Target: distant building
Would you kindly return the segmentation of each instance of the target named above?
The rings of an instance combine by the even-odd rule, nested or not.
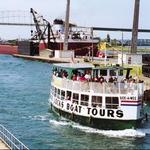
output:
[[[150,39],[138,39],[137,42],[137,46],[150,46]],[[127,46],[131,46],[131,40],[124,40],[124,45]]]

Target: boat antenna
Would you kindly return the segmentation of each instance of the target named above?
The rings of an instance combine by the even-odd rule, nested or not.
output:
[[[137,44],[138,30],[139,16],[139,10],[140,4],[140,0],[135,0],[134,13],[134,17],[133,24],[132,33],[131,48],[131,52],[132,54],[137,52]]]
[[[68,37],[69,27],[69,23],[70,9],[70,0],[67,0],[66,12],[65,23],[65,35],[64,39],[63,50],[68,50]]]
[[[93,51],[94,51],[93,44],[93,27],[91,27],[91,34],[92,38],[91,36],[92,40],[92,63],[93,61],[93,54],[94,56]]]
[[[124,60],[123,49],[123,32],[122,30],[122,35],[121,48],[121,58],[122,68],[123,66],[124,61],[122,60]]]

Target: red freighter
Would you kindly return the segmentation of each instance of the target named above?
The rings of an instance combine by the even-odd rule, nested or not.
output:
[[[91,55],[96,56],[97,52],[97,45],[99,41],[99,39],[95,38],[93,38],[91,28],[87,27],[81,27],[71,24],[70,24],[68,36],[68,50],[74,50],[75,52],[75,56],[82,56]],[[63,50],[64,38],[64,22],[63,20],[55,19],[52,26],[51,26],[53,33],[50,38],[50,43],[48,47],[48,38],[46,34],[44,36],[45,39],[44,40],[40,40],[39,45],[39,50],[42,50],[47,48],[47,47],[52,50]],[[15,54],[19,53],[18,46],[19,45],[6,44],[0,44],[0,54]],[[35,35],[34,38],[32,40],[33,42],[37,42],[38,41],[38,37],[36,40]],[[30,40],[29,41],[30,43]]]
[[[82,56],[89,55],[89,52],[92,56],[92,52],[94,56],[96,56],[97,50],[97,44],[99,43],[99,39],[97,38],[93,38],[92,31],[93,30],[89,27],[82,27],[71,24],[69,24],[68,42],[68,50],[74,50],[76,56]],[[53,34],[51,34],[50,40],[49,49],[54,50],[63,50],[64,39],[65,35],[64,30],[64,21],[59,19],[55,19],[52,26],[51,27]],[[48,38],[46,34],[44,36],[44,40],[40,40],[39,46],[39,50],[47,48]],[[34,34],[35,41],[37,40],[35,35]],[[37,35],[38,37],[38,34]],[[34,39],[33,40],[34,42]]]
[[[0,54],[17,54],[18,52],[18,46],[17,45],[7,44],[0,44]]]

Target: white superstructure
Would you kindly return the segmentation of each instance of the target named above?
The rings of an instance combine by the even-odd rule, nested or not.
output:
[[[143,103],[142,99],[144,91],[143,90],[143,82],[134,80],[130,82],[131,78],[126,80],[123,72],[129,72],[130,68],[125,70],[121,67],[95,67],[90,64],[69,64],[58,64],[54,65],[54,71],[52,76],[50,96],[51,94],[50,101],[49,101],[52,107],[53,107],[59,112],[70,114],[77,117],[83,117],[91,119],[96,119],[96,120],[100,119],[122,121],[130,121],[135,122],[143,119],[144,115],[143,108]],[[78,79],[74,80],[72,76],[76,73],[74,72],[83,74],[81,76],[87,72],[90,74],[91,78],[89,81],[83,77],[79,77],[83,79]],[[97,77],[106,79],[102,82],[94,79]],[[59,71],[66,73],[67,75],[61,76]],[[109,77],[116,79],[112,83]]]

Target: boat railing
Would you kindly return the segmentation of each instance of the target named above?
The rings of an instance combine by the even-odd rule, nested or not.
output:
[[[2,125],[0,123],[0,138],[10,149],[23,150],[30,150],[20,141],[11,133]]]
[[[53,76],[52,84],[53,84],[61,88],[64,88],[76,91],[83,92],[89,92],[105,94],[121,94],[142,95],[144,90],[144,84],[142,83],[120,83],[122,82],[109,83],[105,82],[101,83],[97,82],[79,81],[75,81],[64,78],[61,78]]]

